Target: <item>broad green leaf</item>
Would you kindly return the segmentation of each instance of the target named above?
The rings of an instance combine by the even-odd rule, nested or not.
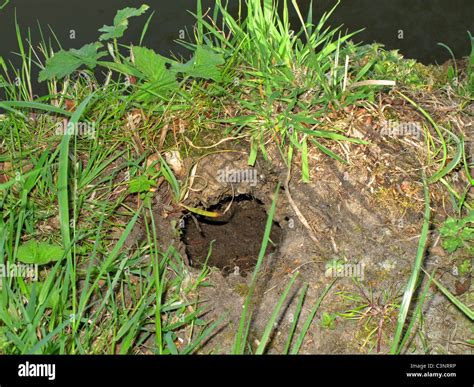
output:
[[[150,82],[147,82],[143,85],[142,90],[157,94],[161,94],[167,91],[176,89],[178,85],[175,74],[168,70],[166,66],[167,60],[150,49],[142,47],[134,47],[133,52],[135,60],[135,67],[143,76],[141,77]]]
[[[91,69],[95,67],[98,60],[106,54],[105,52],[100,52],[97,50],[103,46],[98,43],[92,43],[86,45],[79,49],[71,49],[68,51],[60,51],[46,61],[45,68],[40,72],[39,79],[40,82],[56,78],[60,79],[71,74],[84,64]]]
[[[33,264],[44,265],[56,261],[60,260],[63,256],[64,252],[63,248],[58,245],[44,242],[39,242],[35,240],[30,240],[24,244],[19,247],[17,257],[18,260],[26,264]]]
[[[222,55],[214,52],[210,49],[206,47],[202,47],[198,46],[192,59],[185,64],[175,63],[172,65],[171,70],[177,72],[185,74],[195,78],[200,78],[217,81],[217,82],[221,80],[221,70],[217,67],[226,63]]]
[[[114,19],[113,26],[104,25],[99,31],[104,33],[98,38],[102,41],[112,39],[116,39],[122,37],[127,28],[129,23],[128,19],[132,17],[140,16],[149,9],[149,5],[144,4],[139,8],[134,8],[128,7],[118,11]]]
[[[147,80],[161,80],[161,73],[166,70],[166,64],[167,60],[162,56],[158,54],[154,51],[150,49],[143,47],[132,47],[133,55],[135,59],[135,64],[136,68],[140,71]]]

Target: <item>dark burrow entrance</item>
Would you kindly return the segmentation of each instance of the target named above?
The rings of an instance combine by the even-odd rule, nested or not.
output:
[[[225,276],[231,273],[240,274],[244,276],[256,265],[263,238],[268,215],[263,204],[258,200],[248,195],[241,195],[234,198],[230,207],[224,215],[218,218],[214,218],[192,215],[186,216],[183,238],[190,263],[193,267],[201,268],[204,264],[208,255],[211,243],[213,239],[212,252],[207,265],[219,268]],[[266,252],[267,254],[275,250],[281,239],[282,230],[278,224],[274,222],[272,228]],[[230,204],[232,198],[226,198],[207,210],[211,211],[224,212]]]

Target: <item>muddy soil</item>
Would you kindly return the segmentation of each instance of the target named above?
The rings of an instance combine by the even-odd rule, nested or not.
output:
[[[204,264],[213,267],[219,268],[225,277],[231,273],[245,275],[255,267],[263,238],[268,215],[260,202],[250,196],[242,195],[235,198],[224,198],[219,204],[207,210],[224,214],[216,218],[211,218],[191,215],[187,217],[183,240],[186,246],[186,251],[190,264],[195,267],[202,268]],[[274,222],[270,235],[270,242],[267,252],[271,253],[276,249],[281,238],[281,228]]]
[[[247,274],[258,254],[266,216],[275,194],[276,186],[280,183],[275,220],[279,227],[274,239],[279,241],[278,245],[268,250],[261,270],[253,300],[252,345],[257,345],[273,309],[292,275],[298,270],[300,275],[282,311],[269,349],[269,353],[281,353],[293,320],[299,292],[305,283],[309,286],[299,321],[304,321],[325,288],[334,281],[311,325],[300,353],[387,353],[396,322],[399,303],[414,264],[423,221],[424,201],[421,173],[426,156],[423,152],[423,140],[381,137],[376,121],[368,123],[365,117],[346,112],[343,121],[349,135],[370,140],[370,145],[344,144],[332,150],[345,154],[349,164],[343,164],[314,149],[310,150],[311,183],[303,183],[297,159],[287,186],[287,168],[277,147],[268,145],[268,160],[259,158],[253,168],[247,165],[249,145],[244,143],[199,159],[187,204],[204,209],[223,209],[229,197],[255,198],[236,212],[230,211],[235,217],[235,225],[227,219],[222,223],[200,219],[195,222],[188,219],[181,240],[170,240],[180,251],[184,249],[193,266],[198,266],[207,255],[210,241],[222,239],[208,262],[211,268],[208,280],[210,286],[199,289],[199,298],[208,311],[204,317],[209,321],[225,316],[221,328],[200,348],[200,353],[230,353],[250,279]],[[472,353],[474,349],[465,342],[473,336],[473,324],[432,286],[424,308],[424,318],[409,346],[409,353]],[[437,277],[466,304],[474,302],[471,281],[459,292],[459,283],[468,280],[453,272],[456,257],[448,256],[440,246],[439,236],[433,228],[430,233],[425,265],[428,270],[437,269]],[[453,212],[446,189],[439,183],[431,187],[432,222],[437,225]],[[255,168],[257,181],[222,181],[222,170],[244,171]],[[408,117],[419,119],[413,110],[405,106],[396,106]],[[347,275],[332,269],[335,265],[354,269]],[[465,177],[460,169],[458,181],[451,184],[465,184]],[[190,276],[199,276],[199,270],[190,266]],[[235,266],[242,266],[243,270],[235,270]]]

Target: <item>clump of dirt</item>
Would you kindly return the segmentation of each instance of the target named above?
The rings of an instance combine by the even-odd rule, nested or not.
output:
[[[187,217],[183,234],[183,241],[186,246],[186,252],[191,265],[195,267],[202,267],[205,263],[212,244],[212,253],[207,263],[210,266],[219,268],[226,277],[231,273],[239,273],[243,276],[255,267],[263,238],[268,215],[262,202],[248,195],[240,195],[235,198],[227,197],[207,210],[221,212],[227,211],[223,216],[212,218],[191,215]],[[266,252],[273,252],[280,240],[282,232],[280,226],[274,221],[270,235],[270,242]]]

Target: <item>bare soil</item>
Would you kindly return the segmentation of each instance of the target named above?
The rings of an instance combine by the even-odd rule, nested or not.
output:
[[[330,144],[334,151],[345,155],[349,164],[341,163],[312,148],[310,152],[311,183],[302,183],[298,158],[286,188],[287,168],[276,145],[267,144],[268,159],[258,158],[253,168],[257,169],[258,183],[239,182],[223,183],[218,179],[219,171],[228,168],[243,170],[250,168],[247,163],[249,144],[242,142],[199,158],[187,203],[191,206],[222,211],[233,196],[234,202],[225,218],[218,220],[185,217],[185,229],[179,239],[174,231],[163,232],[171,237],[162,244],[173,244],[188,257],[190,277],[197,276],[210,248],[212,240],[216,240],[208,263],[211,268],[208,278],[209,286],[199,289],[198,298],[208,311],[203,318],[209,321],[225,315],[221,328],[201,347],[200,353],[230,353],[234,337],[250,282],[249,273],[258,255],[266,219],[278,182],[280,185],[272,240],[277,242],[267,252],[253,299],[252,344],[256,345],[280,296],[293,273],[300,271],[297,283],[281,313],[270,347],[269,353],[281,353],[294,317],[298,293],[305,282],[309,285],[300,320],[304,321],[325,288],[336,279],[335,283],[323,301],[311,325],[302,348],[301,353],[387,353],[395,326],[399,304],[415,260],[423,218],[424,201],[421,171],[426,168],[423,138],[393,138],[380,135],[380,121],[389,110],[408,121],[422,120],[418,113],[406,104],[380,99],[378,110],[358,109],[338,113],[330,119],[333,125],[346,127],[348,135],[369,140],[370,145],[344,144]],[[474,353],[466,341],[473,336],[473,324],[435,288],[431,287],[424,308],[424,315],[409,343],[408,353]],[[447,254],[441,247],[439,234],[431,228],[424,266],[429,272],[436,270],[436,278],[468,305],[474,301],[470,278],[463,278],[453,270],[459,257]],[[442,183],[431,185],[430,194],[433,224],[438,225],[449,215],[454,213],[448,193]],[[439,123],[450,119],[462,131],[472,132],[472,118],[459,115],[448,107],[438,107],[430,112]],[[339,276],[328,270],[335,261],[361,269],[356,276]],[[460,169],[451,184],[463,186],[467,182],[464,171]],[[308,223],[310,230],[295,211],[295,206]],[[162,217],[162,228],[171,223]],[[318,241],[309,237],[312,232]],[[253,199],[239,201],[239,197]]]
[[[262,242],[266,223],[268,215],[260,202],[248,196],[242,195],[235,198],[226,198],[217,205],[207,209],[211,211],[229,211],[217,219],[191,215],[187,218],[183,239],[186,246],[186,252],[191,265],[200,268],[207,262],[208,266],[220,268],[224,276],[234,273],[244,276],[255,267]],[[281,238],[281,230],[278,224],[274,223],[270,236],[272,243],[266,252],[274,251]],[[211,242],[212,246],[211,254],[208,258]]]

